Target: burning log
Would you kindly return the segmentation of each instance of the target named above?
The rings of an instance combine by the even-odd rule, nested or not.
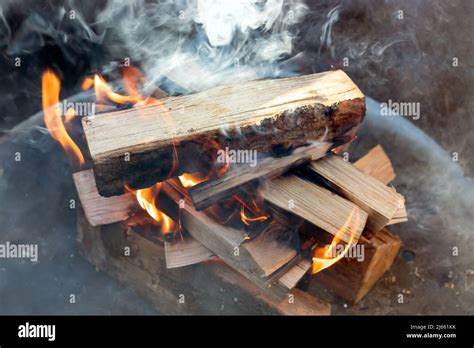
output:
[[[363,231],[367,218],[367,213],[354,204],[347,200],[332,193],[328,190],[308,181],[293,175],[269,180],[262,188],[261,193],[265,200],[272,204],[293,214],[299,216],[335,236],[348,243],[357,243],[358,239]],[[352,219],[348,219],[352,212],[356,218]]]
[[[361,122],[365,113],[364,95],[343,71],[332,71],[318,74],[282,79],[253,81],[231,86],[220,86],[205,92],[185,96],[160,99],[159,105],[115,112],[93,117],[84,117],[82,121],[93,164],[98,190],[102,196],[121,195],[126,183],[135,189],[150,186],[169,177],[196,171],[204,166],[211,166],[212,151],[225,148],[254,150],[269,154],[276,148],[302,145],[318,139],[333,141],[350,131]],[[218,145],[209,151],[202,151],[203,146],[213,143]]]
[[[206,181],[190,188],[189,193],[194,206],[197,210],[201,210],[210,206],[223,199],[227,198],[243,189],[243,185],[248,184],[260,178],[271,178],[276,177],[282,174],[292,167],[311,160],[315,160],[325,156],[330,149],[335,144],[324,142],[317,142],[307,146],[303,146],[296,149],[292,154],[279,158],[274,158],[268,157],[258,161],[255,168],[245,165],[233,168],[221,177],[217,179]]]
[[[368,230],[362,235],[356,248],[364,252],[359,257],[343,258],[332,266],[323,270],[315,276],[315,281],[319,281],[325,286],[341,297],[353,303],[359,302],[370,290],[374,285],[392,265],[401,246],[401,241],[399,237],[393,234],[386,228],[382,230],[375,232]],[[379,144],[352,165],[356,167],[361,171],[372,176],[384,184],[388,184],[395,177],[395,173],[388,157]],[[315,228],[306,224],[302,229],[314,236],[315,231],[317,237],[325,235],[314,230]],[[406,222],[406,210],[399,208],[389,224],[403,221],[391,222],[397,219],[397,214],[401,215],[400,220],[403,220],[403,211],[405,211],[404,218]]]
[[[163,245],[155,238],[151,238],[128,226],[124,223],[116,223],[92,228],[88,223],[81,211],[78,218],[79,236],[79,250],[83,257],[100,269],[115,277],[135,290],[138,294],[147,299],[162,313],[191,314],[272,314],[295,315],[330,315],[330,306],[315,297],[296,289],[291,292],[292,297],[279,300],[274,299],[224,263],[216,261],[175,269],[167,269],[165,259]],[[130,248],[131,254],[127,257],[124,252],[126,247]]]
[[[188,197],[180,186],[171,182],[164,182],[162,188],[164,195],[159,196],[164,212],[179,221],[181,226],[195,239],[218,256],[225,262],[255,284],[276,298],[281,299],[287,295],[288,290],[276,282],[282,274],[276,271],[295,257],[296,253],[292,238],[268,238],[269,234],[287,235],[293,232],[296,237],[296,231],[289,231],[272,221],[262,233],[262,237],[245,241],[247,237],[244,231],[228,226],[220,224],[212,219],[203,212],[196,211],[191,205]],[[184,199],[186,203],[181,205],[177,214],[174,210]],[[170,209],[170,207],[174,201],[175,207]]]
[[[392,234],[386,229],[375,232],[367,231],[360,239],[357,247],[363,248],[363,261],[355,257],[349,258],[345,257],[330,267],[322,271],[315,276],[315,281],[320,282],[341,297],[352,303],[357,303],[368,293],[373,286],[391,266],[395,259],[401,246],[401,241],[399,237]]]
[[[190,236],[164,241],[165,248],[166,264],[168,269],[188,266],[206,261],[219,259],[216,255],[199,242]],[[281,263],[278,274],[271,278],[278,279],[279,284],[291,291],[308,271],[311,265],[311,261],[303,258],[295,264],[297,257],[294,257],[285,264]],[[279,279],[277,275],[281,275]]]
[[[297,248],[293,247],[295,234],[294,227],[299,225],[300,221],[292,221],[291,216],[283,212],[276,209],[271,209],[272,213],[272,220],[266,228],[254,238],[245,242],[246,247],[258,263],[268,270],[267,275],[272,275],[271,279],[278,279],[278,283],[290,290],[294,288],[308,270],[311,264],[310,260],[304,257],[296,252]],[[214,254],[188,234],[184,236],[173,239],[172,244],[166,240],[172,238],[165,238],[165,251],[168,268],[173,268],[175,264],[175,260],[179,260],[182,266],[189,265],[212,259]],[[301,253],[305,253],[313,246],[315,241],[311,240],[301,241],[302,247]]]
[[[352,164],[335,155],[326,157],[320,160],[312,162],[305,167],[311,174],[324,179],[341,195],[356,204],[368,213],[367,227],[373,231],[379,231],[390,222],[399,208],[403,207],[404,198],[393,189],[386,186],[376,179],[355,168]]]

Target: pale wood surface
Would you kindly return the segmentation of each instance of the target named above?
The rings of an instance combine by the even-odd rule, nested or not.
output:
[[[288,272],[279,279],[279,283],[283,285],[289,289],[293,289],[301,279],[309,270],[312,264],[312,261],[308,259],[303,259],[291,268],[289,272]]]
[[[186,266],[210,260],[215,258],[215,254],[192,237],[186,236],[181,238],[179,237],[173,240],[165,240],[164,247],[167,268],[174,268]]]
[[[296,231],[292,230],[276,221],[271,221],[267,227],[259,234],[255,237],[247,241],[245,241],[243,245],[248,251],[252,257],[262,270],[264,276],[268,277],[282,267],[291,261],[298,253],[298,245],[299,238]]]
[[[391,225],[409,221],[408,220],[408,215],[405,204],[403,201],[403,205],[397,209],[397,210],[392,218],[388,223],[387,225]]]
[[[378,180],[364,173],[340,157],[335,156],[328,156],[320,160],[314,161],[307,165],[310,170],[321,176],[335,186],[337,191],[343,196],[356,204],[361,208],[368,213],[367,227],[373,231],[377,231],[381,229],[390,221],[401,204],[405,199],[393,189],[388,187]]]
[[[231,125],[238,127],[258,124],[268,117],[272,117],[284,111],[316,103],[329,106],[341,101],[365,97],[359,89],[342,70],[289,78],[261,80],[225,86],[220,86],[204,92],[177,97],[160,98],[160,105],[120,111],[101,115],[97,117],[91,116],[83,118],[84,130],[87,138],[91,156],[95,159],[98,155],[118,151],[123,152],[130,148],[152,146],[153,143],[166,142],[173,138],[176,142],[182,138]]]
[[[381,145],[377,145],[368,152],[368,153],[358,160],[352,164],[363,172],[375,178],[383,183],[387,185],[388,184],[395,179],[396,175],[391,162],[388,156],[383,149]]]
[[[367,218],[367,213],[351,202],[313,183],[293,175],[268,180],[261,188],[261,193],[265,200],[291,213],[301,217],[333,235],[338,235],[345,242],[350,242],[352,233],[353,235],[352,244],[357,242],[364,228]]]
[[[97,190],[94,176],[92,170],[86,170],[84,171],[73,173],[73,179],[83,208],[86,216],[90,224],[93,226],[108,224],[124,220],[128,218],[133,211],[139,210],[138,204],[133,193],[127,193],[119,196],[109,197],[104,197],[100,196]]]
[[[93,162],[98,191],[105,196],[122,194],[125,183],[136,189],[149,186],[153,183],[187,172],[202,171],[212,164],[211,153],[223,148],[253,150],[268,154],[277,146],[298,146],[315,140],[339,141],[363,120],[365,112],[365,103],[363,94],[343,71],[331,71],[325,73],[280,79],[254,81],[228,86],[222,86],[203,92],[185,96],[164,98],[159,101],[159,105],[131,109],[82,118],[85,134]]]
[[[373,148],[364,156],[353,164],[357,168],[363,172],[375,178],[385,184],[388,184],[395,179],[396,175],[389,158],[383,149],[381,145],[378,145]],[[394,215],[386,225],[390,225],[408,221],[407,212],[404,199],[401,201]]]

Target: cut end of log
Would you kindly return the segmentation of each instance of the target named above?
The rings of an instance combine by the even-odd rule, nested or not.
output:
[[[135,196],[131,193],[127,193],[119,196],[109,197],[104,197],[99,194],[97,190],[96,184],[92,170],[86,170],[72,174],[74,183],[87,219],[91,226],[98,226],[108,224],[125,220],[135,211],[139,209]]]

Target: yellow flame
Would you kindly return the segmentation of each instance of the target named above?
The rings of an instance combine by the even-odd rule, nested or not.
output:
[[[182,186],[185,188],[189,188],[194,186],[206,180],[206,177],[198,173],[190,174],[186,173],[178,177]]]
[[[59,107],[59,97],[61,82],[55,73],[48,69],[42,73],[42,104],[44,115],[44,120],[46,127],[53,138],[58,141],[66,152],[68,156],[74,163],[78,163],[79,167],[83,166],[84,162],[84,158],[79,148],[66,131],[64,124],[61,117],[61,113]],[[74,109],[68,109],[66,116],[66,120],[69,122],[74,116]]]
[[[241,221],[248,226],[250,226],[250,222],[261,222],[267,220],[270,216],[263,212],[262,212],[255,201],[256,200],[252,200],[252,204],[247,203],[245,200],[241,199],[238,195],[234,195],[234,199],[236,199],[241,205],[241,211],[240,213]],[[254,215],[258,215],[255,217],[250,217],[245,213],[245,209],[251,211]]]
[[[161,224],[162,232],[167,233],[173,230],[174,226],[173,220],[157,208],[156,203],[156,199],[160,191],[161,187],[161,183],[157,183],[152,187],[135,191],[134,192],[141,207],[148,212],[148,213],[153,219]]]
[[[315,274],[331,266],[338,261],[344,257],[353,243],[357,232],[355,227],[358,226],[360,217],[359,214],[359,210],[353,209],[344,224],[339,230],[334,237],[329,247],[323,253],[323,248],[317,248],[313,254],[312,273]],[[343,234],[349,227],[350,231],[350,235],[349,240],[344,249],[342,253],[331,259],[331,255],[332,255]],[[323,254],[320,256],[318,255]]]

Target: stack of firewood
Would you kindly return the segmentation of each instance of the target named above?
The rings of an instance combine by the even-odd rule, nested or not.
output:
[[[80,218],[80,247],[83,255],[98,267],[114,275],[151,300],[161,310],[174,313],[248,313],[329,314],[330,306],[312,295],[296,287],[306,274],[318,273],[310,280],[320,282],[351,303],[357,303],[390,267],[401,245],[400,239],[389,232],[386,226],[407,220],[404,197],[387,185],[396,177],[390,161],[379,145],[353,164],[347,160],[347,146],[353,140],[365,113],[364,95],[342,70],[324,73],[291,78],[247,82],[239,85],[218,87],[208,91],[184,96],[163,98],[155,105],[90,116],[83,119],[83,126],[94,169],[74,173],[74,179],[84,211]],[[158,232],[157,223],[140,208],[133,190],[144,189],[160,182],[153,204],[176,223],[174,230],[164,235]],[[235,198],[242,197],[242,214],[258,200],[258,218],[249,218],[244,225],[224,222],[215,217]],[[216,150],[256,150],[258,157],[254,164],[233,163],[223,171],[216,170]],[[200,172],[200,180],[187,187],[176,177]],[[362,257],[347,257],[359,247],[364,249]],[[329,256],[328,249],[341,251]]]

